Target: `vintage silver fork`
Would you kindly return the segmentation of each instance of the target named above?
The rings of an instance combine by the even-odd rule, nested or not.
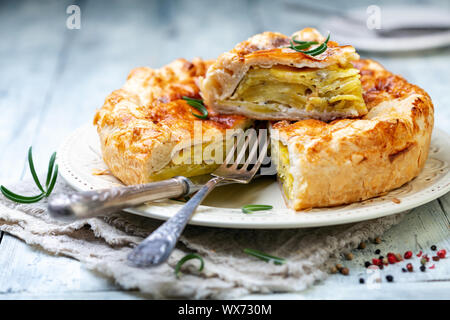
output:
[[[265,130],[261,130],[258,136],[255,130],[247,130],[246,134],[236,139],[223,164],[211,174],[215,177],[210,179],[177,213],[158,228],[132,251],[128,256],[128,260],[135,266],[144,267],[161,264],[167,260],[174,248],[179,238],[187,223],[200,204],[219,182],[227,180],[237,183],[247,184],[252,180],[262,163],[266,154],[268,145],[268,139]],[[248,153],[248,158],[244,158]],[[259,155],[257,153],[259,146]],[[234,160],[236,154],[236,160]]]

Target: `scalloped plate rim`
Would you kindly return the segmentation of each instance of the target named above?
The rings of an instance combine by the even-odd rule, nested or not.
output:
[[[236,208],[226,208],[201,205],[189,224],[209,227],[267,229],[303,228],[336,225],[364,221],[378,218],[410,210],[434,200],[450,191],[450,172],[448,168],[448,163],[444,160],[439,160],[444,162],[447,170],[436,179],[432,184],[405,197],[398,197],[402,200],[399,205],[389,200],[381,200],[377,208],[363,207],[365,202],[369,203],[377,198],[333,208],[314,209],[318,212],[294,212],[289,209],[275,209],[265,212],[246,215]],[[96,151],[89,145],[77,145],[76,142],[82,141],[83,135],[92,141],[94,126],[87,124],[77,129],[68,137],[64,141],[58,150],[58,159],[61,175],[68,184],[77,190],[90,190],[95,189],[95,184],[87,178],[83,178],[88,172],[78,171],[69,161],[75,157],[74,152],[82,156]],[[161,220],[167,220],[183,205],[174,201],[170,200],[163,203],[149,204],[123,210],[129,213]],[[434,128],[432,137],[450,149],[450,136],[442,130]],[[389,197],[389,194],[402,189],[404,186],[392,191],[383,197]],[[112,187],[114,182],[104,182]],[[359,208],[347,208],[350,206],[359,206]],[[443,153],[449,153],[445,149]],[[89,167],[88,162],[84,165]]]

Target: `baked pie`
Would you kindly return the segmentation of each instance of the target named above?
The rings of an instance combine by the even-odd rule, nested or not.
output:
[[[143,67],[132,70],[125,84],[122,88],[111,93],[106,99],[102,108],[97,111],[94,120],[100,139],[103,159],[113,174],[125,184],[138,184],[167,179],[177,175],[194,176],[213,172],[220,164],[226,151],[226,136],[227,130],[247,129],[253,121],[243,116],[211,114],[206,120],[200,120],[192,114],[196,112],[182,97],[199,98],[199,89],[196,83],[200,76],[204,76],[207,68],[212,63],[195,58],[192,62],[183,59],[179,59],[162,68],[157,70]]]
[[[391,73],[372,60],[359,60],[352,46],[339,46],[329,40],[327,50],[314,57],[288,48],[291,39],[278,33],[267,32],[250,38],[214,62],[196,59],[191,62],[179,59],[161,69],[137,68],[131,72],[124,86],[110,94],[94,119],[99,134],[104,160],[113,174],[126,184],[137,184],[166,179],[177,175],[192,176],[213,172],[227,152],[214,152],[225,149],[230,140],[226,131],[243,130],[252,126],[253,119],[270,119],[271,148],[283,194],[289,207],[298,210],[314,207],[334,206],[371,198],[401,186],[418,175],[427,158],[434,118],[434,109],[430,98],[424,90]],[[208,119],[200,120],[192,114],[196,111],[182,97],[199,98],[201,93],[209,113]],[[324,37],[313,29],[305,29],[296,33],[293,38],[299,41],[325,42]],[[197,150],[202,153],[201,161],[194,161]],[[200,130],[201,141],[195,139],[196,130]]]
[[[360,58],[352,46],[340,46],[336,43],[325,38],[315,29],[307,28],[293,34],[291,38],[278,33],[268,32],[256,35],[238,45],[231,51],[223,54],[209,68],[204,79],[201,80],[201,93],[206,104],[219,114],[240,114],[254,119],[271,120],[286,120],[317,119],[327,121],[337,118],[360,117],[368,112],[363,98],[359,72],[351,63]],[[306,41],[317,44],[326,42],[327,48],[324,52],[314,56],[294,50],[292,41],[309,45]]]

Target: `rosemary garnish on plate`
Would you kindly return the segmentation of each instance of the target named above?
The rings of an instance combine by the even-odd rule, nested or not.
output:
[[[246,205],[242,207],[242,212],[247,214],[252,213],[255,211],[271,210],[274,207],[270,205],[259,205],[253,204],[251,205]]]
[[[47,176],[45,186],[45,190],[42,185],[36,173],[32,156],[32,147],[30,147],[28,151],[28,161],[31,174],[36,185],[41,192],[41,193],[35,196],[27,196],[19,195],[11,191],[2,185],[0,186],[0,190],[5,197],[12,201],[20,203],[34,203],[39,201],[45,197],[49,196],[53,190],[57,179],[58,173],[58,164],[55,165],[56,156],[56,152],[53,153],[51,157],[49,162]]]
[[[246,248],[245,250],[244,248],[244,253],[248,254],[267,262],[273,262],[274,264],[281,265],[285,263],[287,261],[283,258],[273,256],[257,250],[251,249]]]
[[[206,108],[203,103],[203,100],[201,99],[195,99],[184,96],[181,98],[186,101],[190,106],[195,108],[196,109],[201,112],[201,115],[191,112],[195,117],[202,119],[207,119],[208,115],[208,112]]]
[[[291,45],[287,47],[292,49],[298,52],[300,52],[308,55],[315,56],[320,54],[327,50],[327,44],[330,38],[330,34],[329,33],[325,41],[317,47],[313,49],[309,50],[302,50],[308,48],[312,45],[315,45],[319,43],[315,41],[304,41],[296,40],[293,36],[293,38],[289,40]]]
[[[203,258],[200,255],[193,253],[185,255],[182,259],[178,260],[180,261],[176,264],[175,270],[175,274],[178,278],[179,276],[180,270],[182,265],[186,262],[193,259],[198,259],[200,262],[200,266],[198,270],[201,271],[203,270],[204,266],[204,262]]]

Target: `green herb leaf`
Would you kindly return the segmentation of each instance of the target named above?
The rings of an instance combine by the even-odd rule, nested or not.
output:
[[[319,55],[320,54],[327,50],[327,44],[330,38],[330,34],[329,33],[325,41],[319,46],[313,49],[304,51],[300,49],[305,49],[314,44],[318,44],[317,42],[313,41],[303,41],[295,40],[293,37],[291,41],[290,39],[291,46],[287,47],[298,52],[299,52],[313,56]],[[294,45],[294,42],[298,44],[299,45]]]
[[[28,157],[29,167],[34,180],[37,186],[42,192],[41,194],[34,196],[27,196],[19,195],[11,191],[4,186],[0,186],[0,190],[3,195],[10,200],[15,202],[22,203],[32,203],[37,202],[44,198],[49,196],[53,190],[58,176],[58,165],[55,165],[56,153],[55,151],[51,157],[49,162],[46,182],[46,186],[47,190],[45,191],[40,182],[36,173],[33,161],[32,154],[32,147],[30,147],[28,151]]]
[[[206,108],[203,103],[203,100],[201,99],[195,99],[184,96],[181,98],[186,101],[191,107],[193,107],[202,113],[201,115],[191,112],[195,117],[202,119],[207,119],[208,115],[208,112]]]
[[[269,210],[273,209],[273,206],[269,205],[256,205],[252,204],[254,205],[246,205],[242,207],[242,212],[247,214],[252,213],[255,211],[258,211]]]
[[[281,258],[267,254],[263,252],[257,250],[245,248],[244,251],[246,254],[251,255],[264,261],[269,262],[273,262],[274,264],[281,265],[285,263],[287,261],[283,258]]]
[[[176,265],[175,270],[175,274],[178,278],[180,272],[181,266],[186,262],[192,259],[198,259],[200,262],[200,266],[198,270],[201,271],[203,270],[204,266],[204,262],[203,258],[200,255],[193,253],[189,254],[188,254],[181,259],[179,261]]]
[[[4,186],[0,186],[0,190],[5,197],[15,202],[22,203],[32,203],[40,201],[45,195],[46,194],[42,193],[36,196],[22,196],[14,193],[5,187]]]
[[[56,152],[54,152],[51,157],[49,163],[46,182],[46,187],[48,188],[53,172],[53,169],[56,157]]]
[[[58,173],[58,165],[56,165],[55,168],[54,172],[53,177],[51,180],[50,184],[45,195],[47,198],[50,195],[53,190],[57,179]]]
[[[45,192],[39,180],[35,170],[32,155],[32,148],[31,145],[28,151],[28,157],[29,167],[33,178],[38,188],[43,192]]]

